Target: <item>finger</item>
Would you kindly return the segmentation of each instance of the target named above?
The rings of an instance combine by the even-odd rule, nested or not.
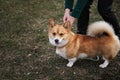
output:
[[[67,18],[63,18],[63,19],[64,24],[67,20]]]

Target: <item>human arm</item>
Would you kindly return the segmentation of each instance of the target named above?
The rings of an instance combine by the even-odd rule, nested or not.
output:
[[[80,15],[82,11],[88,0],[77,0],[76,4],[73,10],[72,10],[73,6],[74,0],[65,0],[65,11],[63,19],[64,22],[68,20],[70,21],[71,25],[74,23],[75,18],[79,18]],[[71,14],[70,15],[70,11],[72,11]]]

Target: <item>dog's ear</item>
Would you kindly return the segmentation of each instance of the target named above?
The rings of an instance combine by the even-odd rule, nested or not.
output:
[[[55,19],[49,19],[49,23],[50,27],[54,27],[56,24],[54,20]]]
[[[66,21],[63,25],[64,28],[69,29],[70,29],[70,22],[68,21]]]

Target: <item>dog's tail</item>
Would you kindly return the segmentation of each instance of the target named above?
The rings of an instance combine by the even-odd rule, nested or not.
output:
[[[119,48],[116,49],[117,53],[120,49],[120,42],[118,37],[115,33],[113,27],[108,23],[104,21],[100,21],[93,23],[89,26],[88,27],[87,35],[94,37],[103,38],[105,37],[109,37],[115,40],[116,44],[116,46]]]
[[[99,22],[95,22],[88,26],[88,28],[87,35],[95,37],[101,37],[105,36],[116,37],[115,33],[111,25],[104,21],[97,21]]]

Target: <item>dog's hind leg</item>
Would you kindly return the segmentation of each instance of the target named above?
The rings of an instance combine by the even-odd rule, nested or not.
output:
[[[103,60],[105,60],[104,63],[100,64],[99,67],[102,68],[106,68],[108,66],[109,62],[109,60],[103,57]]]
[[[77,58],[75,57],[76,58],[71,58],[67,60],[70,62],[67,63],[67,67],[72,67],[75,62],[76,62]]]

